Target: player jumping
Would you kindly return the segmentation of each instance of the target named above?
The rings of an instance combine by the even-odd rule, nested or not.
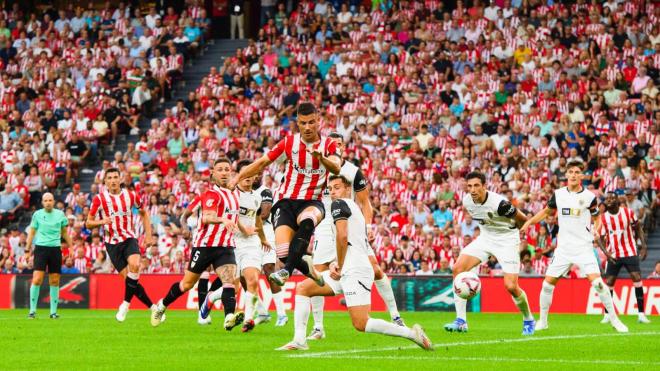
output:
[[[286,156],[286,176],[278,191],[278,200],[273,207],[274,211],[273,223],[275,228],[276,250],[278,258],[285,260],[285,268],[273,273],[269,277],[270,284],[284,285],[295,269],[323,285],[322,277],[315,272],[311,257],[305,254],[316,226],[323,219],[325,210],[321,200],[329,172],[335,174],[340,173],[341,161],[337,153],[336,143],[330,139],[319,135],[319,122],[317,108],[311,103],[301,103],[297,110],[297,125],[300,133],[288,135],[262,157],[242,170],[229,184],[232,189],[244,179],[260,174],[264,168],[282,156]]]
[[[619,332],[628,332],[628,328],[622,323],[615,313],[611,295],[602,279],[596,257],[593,250],[594,237],[592,232],[600,230],[600,219],[596,197],[593,193],[582,186],[582,182],[584,165],[580,162],[574,161],[567,164],[567,186],[555,190],[546,207],[525,223],[521,230],[523,232],[533,225],[542,221],[556,211],[558,220],[559,230],[557,237],[557,247],[554,251],[554,255],[546,273],[540,296],[540,318],[536,325],[536,330],[543,330],[548,328],[548,313],[552,302],[552,298],[556,283],[570,268],[572,264],[577,264],[595,289],[609,314],[611,325]],[[592,220],[595,227],[592,231]]]
[[[605,274],[606,280],[612,294],[617,277],[621,268],[625,267],[629,273],[635,288],[638,312],[638,323],[650,323],[644,312],[644,296],[640,265],[640,259],[645,260],[647,253],[647,247],[643,230],[633,211],[626,207],[621,207],[618,196],[613,192],[608,192],[604,202],[606,212],[602,214],[600,234],[601,244],[607,246],[609,256]],[[601,323],[610,323],[610,317],[607,311]],[[636,239],[641,240],[641,248],[638,255]]]
[[[332,265],[331,270],[323,272],[325,286],[319,286],[309,278],[297,286],[295,309],[294,315],[295,331],[294,340],[277,350],[307,350],[306,331],[310,308],[310,298],[314,296],[335,296],[343,293],[354,328],[361,332],[376,333],[392,336],[407,338],[426,350],[432,350],[433,346],[421,327],[416,324],[410,328],[379,319],[370,318],[371,290],[374,279],[374,271],[369,258],[370,247],[368,242],[365,219],[359,207],[351,196],[351,183],[342,176],[331,176],[329,186],[332,199],[331,211],[336,228],[336,247],[337,263]]]
[[[132,209],[137,208],[141,218],[145,237],[144,244],[149,247],[152,243],[151,224],[149,213],[143,209],[139,196],[133,191],[121,188],[120,171],[115,168],[108,168],[104,174],[103,181],[106,189],[94,197],[86,223],[86,228],[91,229],[103,226],[105,247],[111,262],[114,267],[125,280],[125,292],[124,299],[115,317],[117,321],[123,322],[128,312],[131,299],[135,296],[143,303],[152,310],[152,315],[156,310],[156,306],[151,301],[143,287],[138,281],[139,275],[140,252],[136,233],[134,229],[134,218]]]
[[[325,190],[323,200],[326,211],[326,216],[317,227],[314,234],[313,261],[315,269],[319,272],[328,271],[330,264],[336,260],[336,251],[335,234],[333,230],[333,221],[330,215],[331,199],[327,189]],[[370,223],[373,219],[373,210],[370,200],[366,178],[360,169],[352,163],[342,159],[340,174],[351,183],[351,197],[359,207],[367,223],[367,235],[369,240],[373,239],[373,228]],[[389,279],[380,268],[374,253],[373,249],[368,249],[368,256],[374,270],[375,278],[375,285],[380,295],[383,299],[389,311],[392,321],[401,326],[405,325],[399,314],[396,301]],[[317,340],[325,337],[323,321],[324,296],[311,297],[311,306],[314,323],[313,329],[307,339],[311,340]],[[343,153],[344,145],[342,136],[336,133],[332,133],[328,136],[335,141],[339,152]]]
[[[158,326],[162,321],[162,317],[167,307],[195,285],[199,279],[201,274],[211,265],[223,283],[221,298],[225,313],[224,328],[229,331],[242,322],[243,318],[243,312],[234,313],[236,305],[234,281],[236,266],[234,251],[234,230],[240,227],[238,220],[239,208],[237,195],[226,187],[231,173],[230,161],[224,157],[215,161],[211,176],[215,185],[201,196],[202,217],[198,221],[193,242],[193,248],[191,252],[191,260],[182,280],[172,285],[167,295],[158,302],[156,311],[152,312],[151,321],[152,326]],[[209,300],[215,300],[214,292],[209,292],[200,312],[202,318],[206,318],[210,312]]]
[[[485,175],[479,172],[471,172],[466,177],[468,193],[463,197],[462,204],[469,215],[480,224],[480,235],[462,250],[453,268],[453,276],[471,269],[488,260],[489,256],[496,257],[504,272],[503,279],[505,287],[512,297],[515,304],[523,315],[523,335],[534,335],[534,319],[530,309],[526,293],[519,287],[518,280],[520,265],[520,257],[518,251],[520,243],[520,234],[518,228],[528,219],[525,215],[514,207],[506,198],[485,188],[486,179]],[[466,310],[467,300],[461,298],[454,292],[454,299],[457,316],[454,322],[444,325],[445,330],[451,332],[467,332]]]

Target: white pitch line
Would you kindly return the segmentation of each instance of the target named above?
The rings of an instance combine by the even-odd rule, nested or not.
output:
[[[482,345],[515,343],[573,339],[611,337],[640,336],[653,335],[659,335],[660,332],[643,332],[619,334],[620,333],[601,334],[565,335],[538,337],[527,337],[508,339],[502,339],[462,342],[455,342],[434,344],[434,348]],[[293,354],[286,356],[292,358],[350,358],[349,354],[354,354],[390,351],[408,349],[414,349],[418,347],[414,346],[398,346],[396,347],[373,348],[367,349],[351,349],[335,351],[320,352]]]

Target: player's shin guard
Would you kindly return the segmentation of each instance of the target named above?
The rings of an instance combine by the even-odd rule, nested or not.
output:
[[[388,310],[392,319],[394,319],[400,316],[395,298],[391,285],[389,278],[384,274],[380,280],[376,280],[375,283],[376,287]]]
[[[51,286],[49,287],[50,291],[50,314],[54,314],[57,313],[57,309],[59,302],[59,290],[60,290],[59,286]]]
[[[135,296],[148,308],[152,307],[153,303],[147,294],[146,291],[142,285],[138,283],[137,287],[137,291],[135,292]]]
[[[399,326],[393,323],[385,321],[381,319],[369,318],[366,324],[365,332],[370,333],[376,333],[391,336],[408,338],[409,339],[413,339],[414,335],[413,331],[409,328],[404,326]]]
[[[548,315],[550,306],[551,306],[553,297],[553,291],[554,293],[555,286],[545,281],[542,283],[542,288],[540,296],[540,321],[543,323],[547,322]]]
[[[272,296],[278,316],[282,316],[286,315],[286,312],[284,304],[284,291],[280,291],[276,293],[271,294],[273,295]]]
[[[521,294],[517,297],[513,297],[513,300],[515,304],[523,315],[523,319],[527,321],[529,320],[533,320],[533,316],[530,309],[526,293],[521,288]]]
[[[454,293],[454,300],[456,312],[456,317],[465,320],[463,321],[467,321],[466,315],[467,307],[467,300],[459,297],[459,296]]]
[[[222,288],[221,300],[223,305],[225,316],[231,313],[235,312],[236,303],[235,292],[235,288],[233,284],[224,284]]]
[[[125,280],[125,293],[124,302],[130,303],[138,288],[138,283],[139,273],[129,272]]]
[[[309,245],[311,237],[314,231],[314,220],[307,218],[300,222],[298,231],[295,234],[289,248],[289,255],[288,255],[285,268],[291,276],[295,268],[298,269],[302,274],[306,275],[310,274],[308,268],[302,261],[302,258],[306,251]]]
[[[170,305],[172,303],[178,298],[183,295],[184,291],[181,289],[181,285],[180,282],[175,282],[171,287],[168,293],[164,299],[162,300],[162,304],[166,307]]]
[[[325,298],[322,296],[316,296],[310,298],[311,304],[311,308],[314,321],[314,328],[322,330],[323,328],[323,315]]]
[[[639,282],[634,282],[633,285],[635,288],[635,293],[637,301],[637,303],[638,313],[643,314],[644,314],[645,307],[644,302],[644,298],[643,285],[641,281]]]
[[[30,313],[32,313],[36,312],[38,302],[40,287],[40,285],[34,285],[34,284],[30,286]]]
[[[592,286],[598,294],[603,305],[607,311],[611,319],[617,317],[613,305],[612,297],[608,287],[603,281],[601,277],[594,279],[591,283]]]
[[[310,298],[305,296],[300,295],[296,295],[295,298],[294,321],[294,342],[301,344],[306,343],[306,333],[310,310]]]
[[[198,294],[198,307],[201,308],[205,300],[209,290],[209,282],[208,278],[201,278],[198,282],[198,288],[197,286]]]
[[[245,295],[245,317],[246,321],[249,320],[253,320],[257,302],[258,296],[246,290]]]

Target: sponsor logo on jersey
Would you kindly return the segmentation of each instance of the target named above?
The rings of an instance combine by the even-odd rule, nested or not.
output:
[[[562,215],[565,216],[569,216],[578,217],[581,215],[581,211],[580,209],[568,208],[562,208],[561,211]]]
[[[304,169],[300,167],[296,164],[294,164],[294,169],[299,173],[307,175],[316,175],[316,174],[320,175],[325,174],[326,170],[322,167],[318,169],[310,169],[304,168]]]
[[[252,209],[249,209],[244,207],[240,207],[240,215],[251,217],[257,216],[256,215],[256,210]]]

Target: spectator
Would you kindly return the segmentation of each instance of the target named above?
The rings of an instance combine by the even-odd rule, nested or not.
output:
[[[653,272],[650,273],[648,277],[650,279],[660,279],[660,261],[657,261],[654,268]]]
[[[79,274],[81,273],[78,268],[74,265],[74,258],[71,256],[67,256],[64,261],[64,263],[61,270],[61,274]]]
[[[14,192],[14,187],[10,184],[6,184],[4,190],[0,194],[0,225],[5,226],[10,221],[14,220],[17,216],[17,212],[23,205],[23,200],[18,193]]]

